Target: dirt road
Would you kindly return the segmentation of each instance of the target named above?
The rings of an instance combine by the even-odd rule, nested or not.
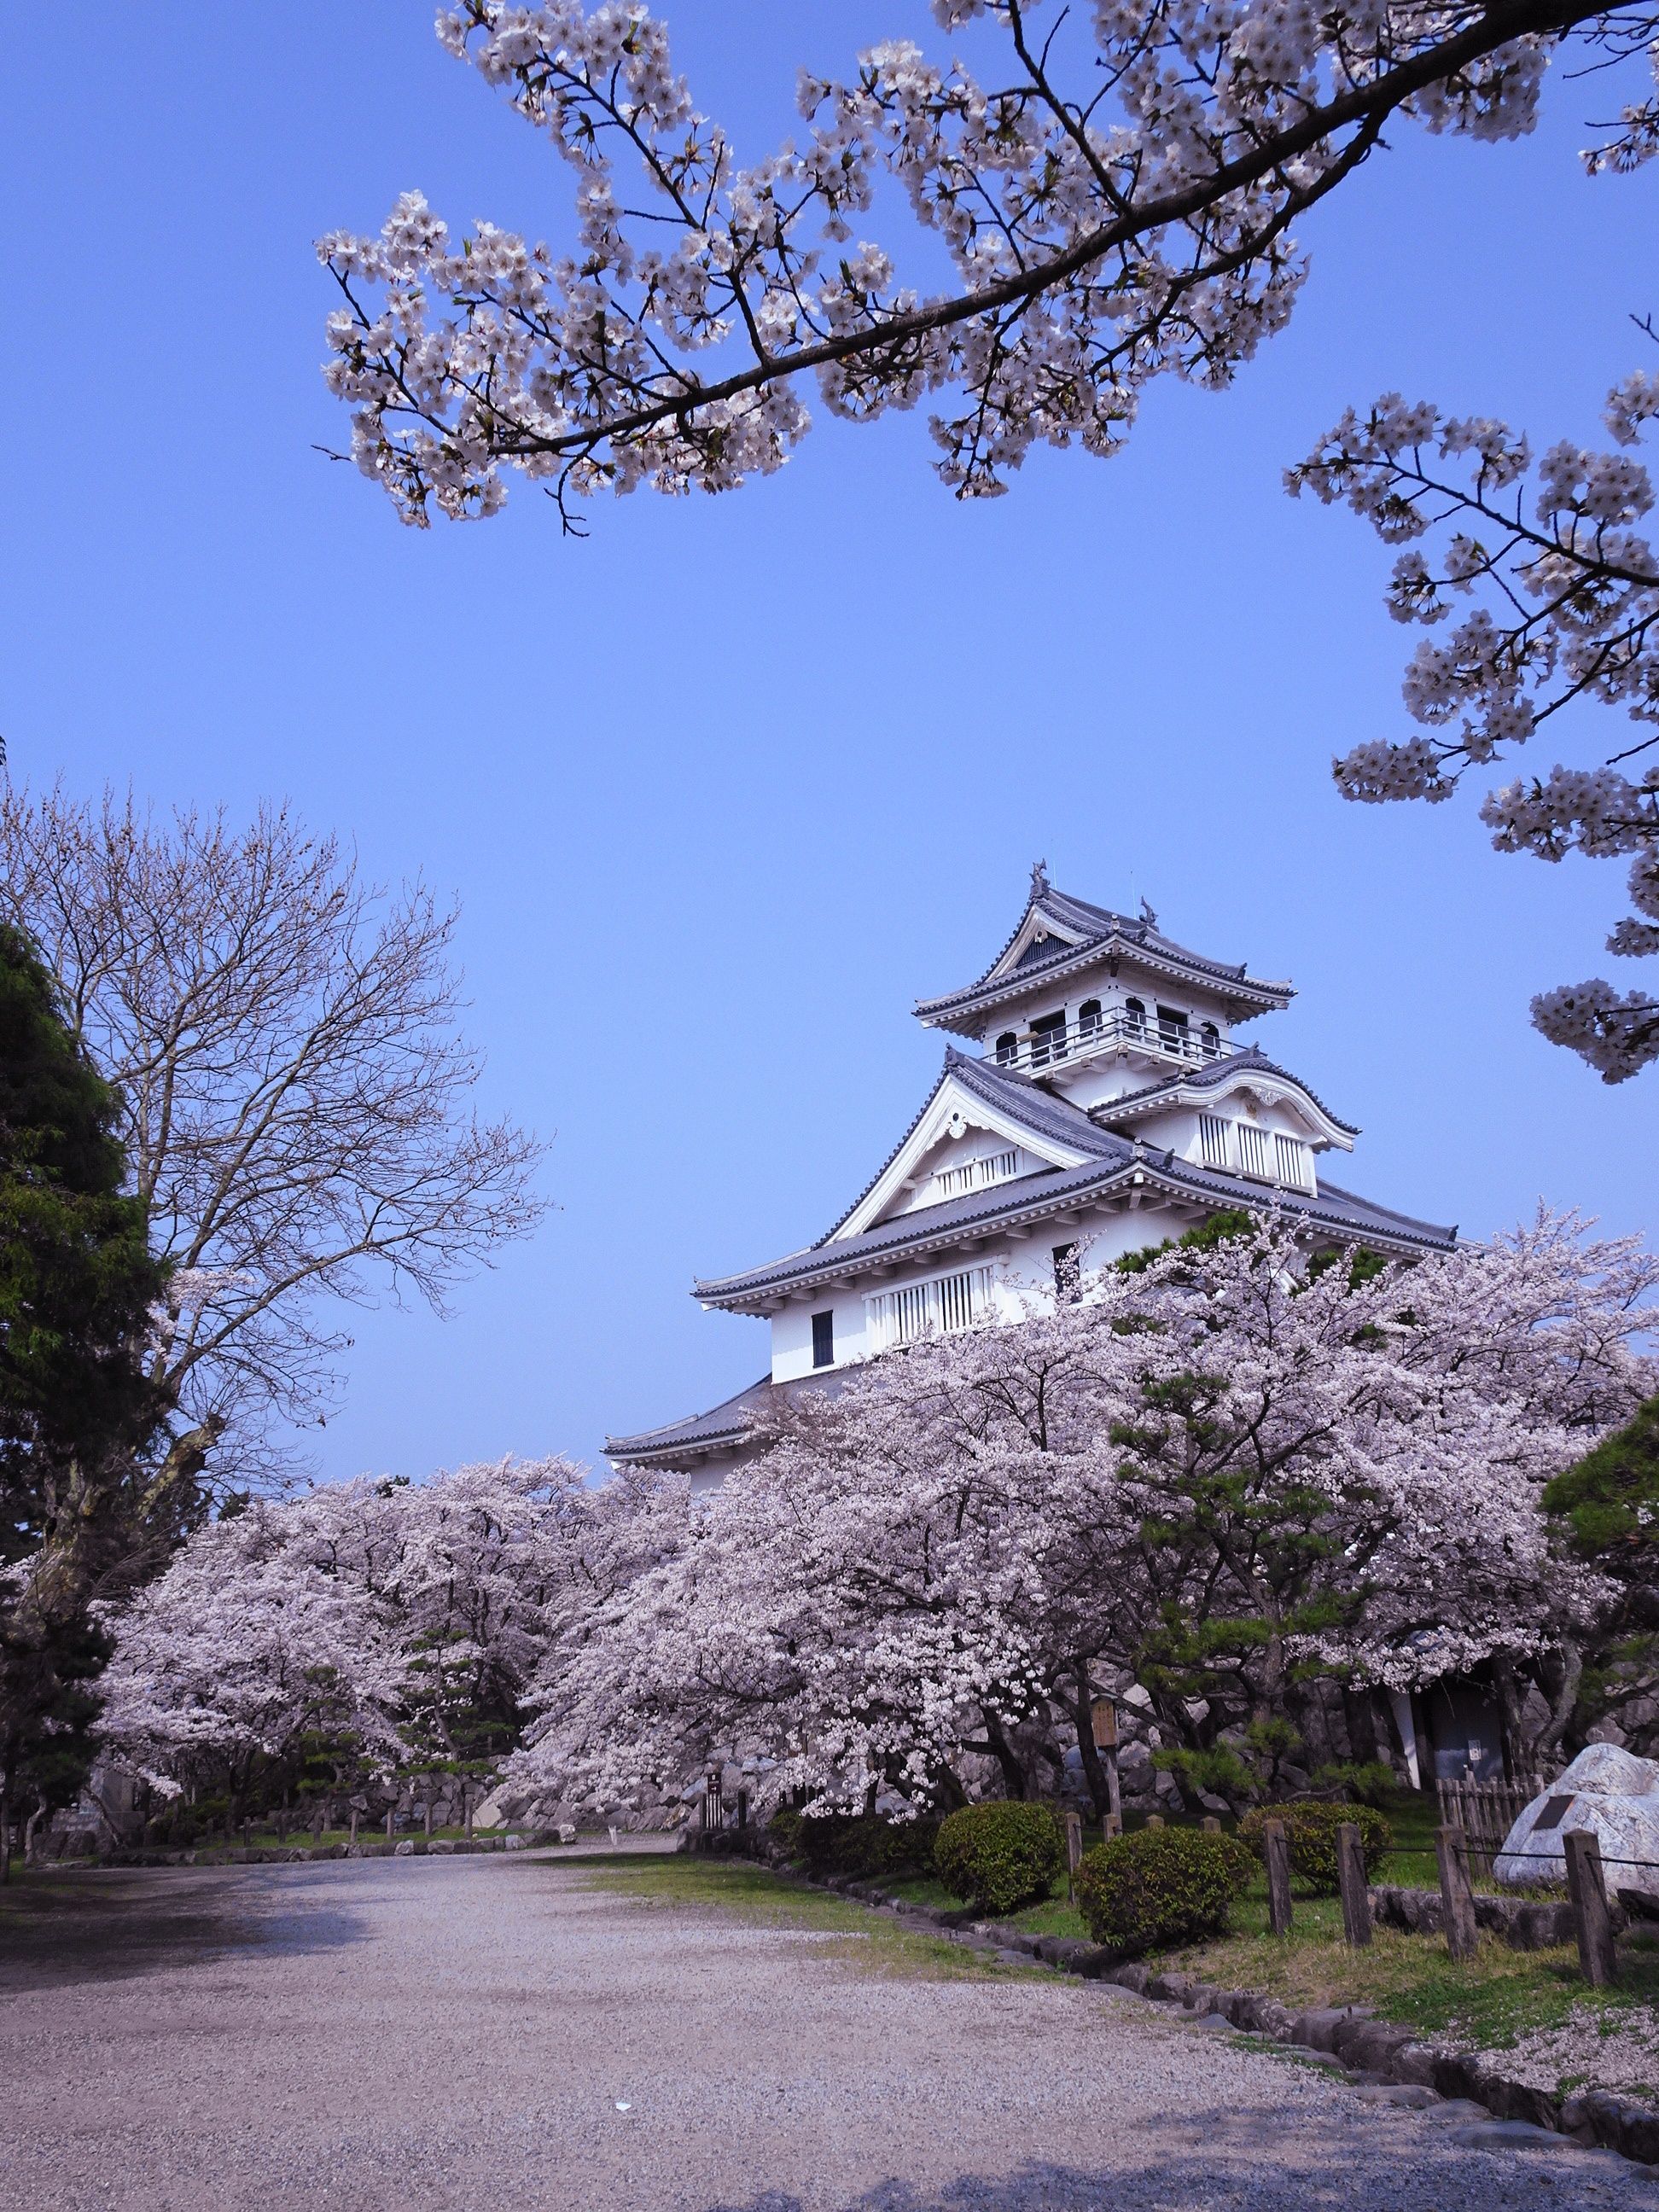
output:
[[[1341,2212],[1494,2212],[1494,2207],[1659,2207],[1659,2181],[1603,2154],[1495,2146],[1466,2112],[1407,2111],[1103,1987],[1052,1978],[930,1980],[871,1972],[810,1936],[682,1908],[653,1907],[590,1887],[580,1864],[539,1860],[428,1858],[74,1876],[45,1927],[0,1937],[0,2206],[178,2211],[552,2207],[580,2212],[1081,2212],[1341,2207]]]

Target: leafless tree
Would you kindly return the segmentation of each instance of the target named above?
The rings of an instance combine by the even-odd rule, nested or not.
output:
[[[270,1477],[282,1427],[326,1418],[348,1344],[339,1306],[415,1296],[441,1312],[450,1287],[501,1241],[526,1234],[544,1209],[532,1184],[543,1147],[508,1121],[481,1121],[471,1103],[483,1062],[459,1032],[459,982],[449,957],[456,916],[417,882],[391,894],[361,879],[354,856],[332,838],[310,839],[284,808],[263,806],[249,828],[188,811],[163,822],[109,791],[98,805],[74,800],[59,787],[39,796],[11,790],[0,798],[0,899],[57,970],[70,1018],[98,1066],[122,1089],[131,1174],[149,1212],[154,1244],[173,1266],[167,1310],[156,1320],[152,1370],[174,1413],[164,1456],[150,1474],[151,1507],[173,1522],[182,1487],[245,1486]]]

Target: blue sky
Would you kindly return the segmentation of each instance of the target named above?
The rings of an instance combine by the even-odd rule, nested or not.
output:
[[[1342,409],[1391,386],[1525,422],[1539,439],[1595,435],[1604,387],[1642,359],[1657,173],[1588,184],[1572,161],[1607,88],[1558,83],[1534,139],[1498,149],[1431,140],[1409,128],[1307,229],[1315,269],[1292,325],[1224,395],[1158,389],[1122,458],[1037,457],[1000,501],[958,507],[933,479],[921,419],[819,428],[780,477],[725,499],[603,504],[579,546],[528,491],[491,525],[410,533],[367,483],[312,450],[345,434],[317,374],[330,290],[310,241],[332,226],[375,227],[399,189],[418,185],[446,215],[564,235],[567,173],[515,117],[436,46],[426,0],[239,9],[177,1],[10,42],[4,88],[7,483],[0,546],[7,635],[0,707],[14,776],[247,809],[265,794],[356,840],[368,871],[453,890],[489,1097],[554,1138],[547,1182],[561,1211],[465,1292],[451,1322],[390,1311],[362,1317],[343,1410],[304,1446],[331,1477],[598,1443],[714,1402],[765,1366],[764,1325],[698,1312],[687,1285],[810,1242],[862,1183],[931,1083],[941,1048],[907,1009],[977,972],[1017,917],[1032,860],[1087,898],[1151,902],[1185,942],[1297,981],[1302,996],[1256,1032],[1364,1133],[1343,1178],[1370,1196],[1485,1234],[1547,1200],[1652,1231],[1654,1076],[1612,1090],[1528,1028],[1533,989],[1609,970],[1601,939],[1622,905],[1615,870],[1494,856],[1466,802],[1433,810],[1345,806],[1328,778],[1332,753],[1402,726],[1398,679],[1411,640],[1382,611],[1386,556],[1353,520],[1284,497],[1279,477]],[[794,69],[843,70],[858,45],[923,24],[923,0],[671,0],[678,58],[749,155],[792,130]]]

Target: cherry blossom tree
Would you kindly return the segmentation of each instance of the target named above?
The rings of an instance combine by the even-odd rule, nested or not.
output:
[[[1549,67],[1628,82],[1621,124],[1585,156],[1592,173],[1632,170],[1659,148],[1659,13],[1572,5],[1286,4],[1286,0],[1098,0],[1087,10],[1026,0],[933,0],[931,14],[962,51],[952,59],[902,37],[871,47],[844,82],[802,73],[800,137],[748,167],[672,69],[665,26],[638,4],[471,1],[439,12],[438,32],[574,171],[574,236],[554,246],[483,222],[459,240],[417,191],[403,195],[378,236],[333,232],[318,243],[342,298],[328,325],[328,384],[351,412],[351,455],[411,524],[495,514],[513,471],[546,490],[573,531],[581,499],[603,490],[724,491],[780,467],[809,428],[807,380],[830,413],[855,421],[927,402],[940,478],[961,498],[998,494],[1035,444],[1113,454],[1130,434],[1144,387],[1165,374],[1221,387],[1288,319],[1309,267],[1293,226],[1376,152],[1396,120],[1494,142],[1529,131]],[[1578,698],[1654,720],[1654,553],[1636,528],[1651,497],[1639,462],[1556,443],[1533,475],[1527,441],[1501,424],[1388,398],[1340,425],[1291,482],[1351,502],[1392,541],[1438,534],[1443,556],[1402,555],[1389,604],[1400,620],[1438,623],[1458,592],[1476,601],[1444,644],[1425,644],[1407,678],[1407,710],[1434,735],[1360,744],[1336,766],[1350,798],[1445,798],[1468,768],[1498,758]],[[1622,956],[1659,950],[1659,772],[1642,737],[1589,769],[1561,766],[1492,791],[1482,810],[1500,850],[1631,856],[1632,915],[1607,941]],[[1617,1082],[1659,1056],[1659,1000],[1598,980],[1540,994],[1534,1024]],[[1627,449],[1652,416],[1659,380],[1641,372],[1611,395],[1609,428]],[[900,185],[915,228],[943,247],[950,279],[917,238],[907,277],[880,185]]]
[[[574,240],[562,251],[483,222],[459,241],[417,191],[404,194],[378,237],[334,232],[318,246],[342,293],[329,327],[329,384],[353,413],[353,456],[411,523],[495,513],[511,469],[543,485],[574,527],[572,499],[603,489],[725,490],[780,466],[810,425],[801,385],[810,375],[830,412],[859,420],[948,394],[930,422],[944,482],[963,497],[998,492],[1035,442],[1113,453],[1127,436],[1143,387],[1164,374],[1221,386],[1288,317],[1307,268],[1291,226],[1370,156],[1394,118],[1496,141],[1530,129],[1545,70],[1560,52],[1599,63],[1639,52],[1655,27],[1651,15],[1511,0],[1480,7],[1368,0],[1319,9],[1276,0],[1104,0],[1070,11],[1031,0],[933,0],[933,17],[963,49],[950,60],[900,37],[870,48],[846,82],[801,76],[802,136],[748,167],[672,69],[665,26],[640,5],[466,0],[437,16],[443,44],[506,96],[574,171]],[[951,274],[942,290],[900,276],[897,249],[863,236],[884,173],[898,179],[916,227],[939,240]]]
[[[557,1458],[466,1466],[419,1483],[365,1480],[253,1503],[198,1530],[161,1577],[138,1595],[119,1619],[100,1732],[106,1747],[168,1792],[184,1789],[228,1795],[234,1818],[292,1787],[302,1757],[335,1795],[358,1787],[388,1801],[410,1778],[473,1777],[490,1769],[517,1739],[523,1701],[553,1641],[660,1547],[663,1529],[683,1519],[687,1486],[673,1479],[631,1478],[595,1490],[575,1463]]]
[[[917,1346],[796,1407],[760,1455],[698,1508],[684,1547],[615,1595],[573,1648],[554,1643],[535,1697],[543,1716],[511,1771],[531,1785],[618,1797],[687,1775],[736,1746],[769,1761],[772,1790],[806,1787],[825,1805],[953,1800],[966,1755],[989,1757],[1010,1795],[1054,1786],[1056,1713],[1083,1739],[1091,1675],[1133,1674],[1152,1690],[1162,1732],[1192,1779],[1243,1796],[1267,1788],[1317,1722],[1310,1684],[1422,1682],[1496,1657],[1558,1674],[1603,1595],[1595,1575],[1551,1550],[1540,1487],[1651,1389],[1654,1371],[1637,1350],[1659,1267],[1630,1240],[1590,1243],[1576,1221],[1546,1218],[1510,1238],[1407,1267],[1310,1269],[1287,1225],[1273,1220],[1209,1250],[1164,1252],[1135,1273],[1106,1270],[1079,1304],[1027,1322]]]
[[[1396,621],[1434,628],[1457,616],[1449,631],[1419,646],[1406,672],[1404,702],[1422,733],[1403,740],[1369,739],[1334,763],[1346,795],[1362,801],[1449,799],[1467,775],[1510,757],[1544,726],[1580,704],[1619,708],[1638,726],[1609,757],[1587,768],[1561,764],[1490,789],[1480,810],[1497,848],[1559,861],[1570,854],[1627,858],[1631,913],[1606,939],[1615,956],[1654,957],[1659,945],[1659,556],[1640,526],[1654,503],[1650,477],[1634,449],[1659,407],[1659,376],[1638,370],[1609,392],[1605,421],[1620,451],[1599,453],[1559,440],[1535,463],[1528,437],[1492,418],[1454,416],[1391,392],[1362,416],[1352,410],[1288,478],[1291,489],[1350,506],[1389,544],[1406,546],[1395,560],[1388,604]],[[1533,1022],[1547,1038],[1575,1049],[1611,1084],[1624,1080],[1659,1057],[1659,994],[1595,980],[1542,993],[1533,1000]],[[1631,116],[1618,165],[1629,167],[1653,152],[1659,125],[1650,106]]]

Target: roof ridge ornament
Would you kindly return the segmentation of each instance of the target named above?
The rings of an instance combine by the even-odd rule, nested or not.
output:
[[[1030,874],[1030,898],[1034,901],[1048,892],[1051,888],[1047,872],[1046,860],[1040,859],[1033,865]]]
[[[1155,930],[1158,927],[1158,915],[1143,894],[1139,901],[1139,918],[1149,927]]]

